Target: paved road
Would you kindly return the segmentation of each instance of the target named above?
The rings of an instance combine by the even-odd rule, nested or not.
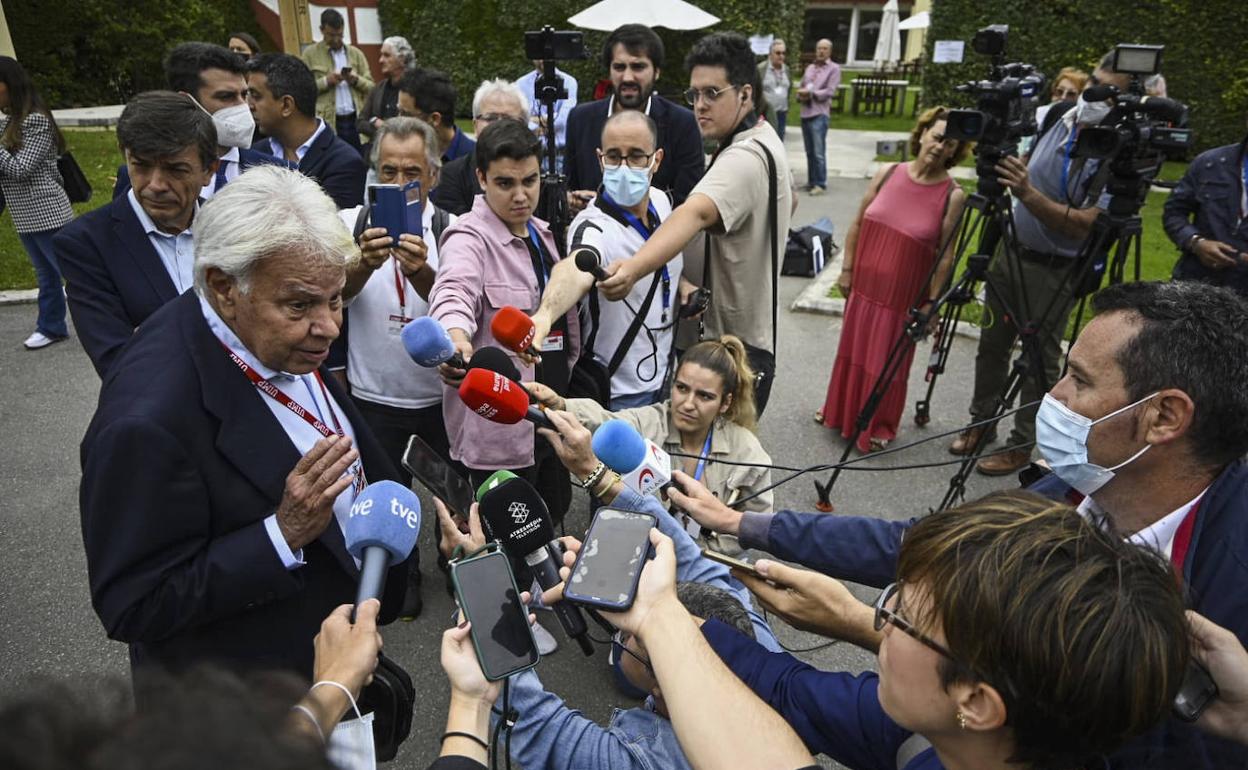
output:
[[[107,640],[90,606],[77,507],[79,472],[77,447],[95,406],[99,383],[76,339],[33,354],[19,345],[33,325],[33,305],[0,306],[0,553],[0,693],[10,692],[42,674],[88,683],[102,676],[125,676],[128,670],[125,646]],[[839,319],[781,310],[779,377],[760,434],[776,463],[800,466],[836,458],[844,445],[839,438],[812,422],[811,413],[822,404],[839,331]],[[421,767],[435,754],[447,703],[445,680],[437,663],[438,645],[452,608],[436,573],[426,566],[425,612],[416,622],[386,628],[386,651],[411,671],[419,696],[414,729],[396,767]],[[866,514],[900,518],[926,511],[940,500],[951,468],[845,473],[833,494],[838,514]],[[541,663],[540,674],[549,686],[593,719],[606,720],[617,702],[600,653],[588,662],[573,646],[566,647]],[[959,338],[953,352],[953,372],[941,380],[930,425],[919,431],[906,415],[901,441],[957,428],[964,420],[973,352],[972,342]],[[802,197],[796,222],[832,216],[840,241],[865,185],[865,181],[837,179],[825,197]],[[857,672],[874,666],[873,656],[836,644],[802,656],[819,666]],[[948,461],[943,440],[872,462],[879,465]],[[810,510],[815,499],[810,481],[802,479],[777,489],[777,506]],[[820,641],[786,626],[779,630],[783,641],[801,649]],[[779,291],[785,309],[808,281],[784,277]],[[569,531],[582,531],[588,522],[585,501],[579,497],[569,520]],[[431,516],[426,515],[420,546],[427,565],[431,563]],[[1004,484],[975,477],[972,493]],[[922,369],[916,366],[911,378],[911,394],[920,389]],[[855,588],[863,599],[873,598],[873,591]],[[547,616],[541,620],[559,633]]]

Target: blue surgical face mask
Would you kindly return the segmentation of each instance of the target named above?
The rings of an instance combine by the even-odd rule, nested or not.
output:
[[[1115,477],[1115,473],[1144,454],[1152,445],[1146,445],[1125,461],[1111,468],[1104,468],[1088,461],[1087,438],[1093,426],[1146,402],[1158,393],[1154,393],[1095,420],[1074,412],[1046,393],[1036,416],[1036,443],[1041,455],[1059,478],[1086,496],[1091,495]]]
[[[642,169],[632,169],[625,163],[621,163],[619,167],[613,168],[605,167],[603,173],[603,187],[611,199],[622,206],[629,207],[636,205],[644,199],[650,187],[650,168]]]

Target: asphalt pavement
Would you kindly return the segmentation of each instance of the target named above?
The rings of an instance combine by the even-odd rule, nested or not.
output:
[[[0,306],[0,553],[0,696],[49,676],[68,679],[87,687],[102,678],[128,676],[126,646],[107,639],[91,606],[78,515],[79,443],[95,407],[99,382],[76,338],[39,352],[26,352],[20,344],[33,328],[34,305]],[[787,310],[810,279],[781,278],[778,377],[759,434],[777,464],[799,467],[836,460],[845,445],[839,436],[812,422],[813,412],[822,405],[840,329],[839,318]],[[448,701],[447,684],[438,662],[441,632],[448,627],[452,606],[433,563],[432,508],[422,489],[425,512],[420,542],[425,580],[425,612],[415,622],[394,624],[384,630],[386,652],[410,671],[418,694],[413,731],[393,767],[421,768],[436,755]],[[897,466],[949,461],[944,439],[865,462],[874,471],[844,472],[833,493],[836,515],[856,514],[901,519],[924,513],[939,503],[955,466],[900,470]],[[538,671],[547,686],[589,717],[605,723],[614,707],[634,706],[616,693],[605,665],[605,647],[589,660],[566,641],[557,653],[543,660]],[[896,445],[957,428],[966,421],[973,366],[973,341],[956,339],[948,372],[938,383],[929,426],[919,429],[912,422],[913,403],[922,387],[927,347],[920,349],[910,377],[910,401]],[[832,179],[826,196],[801,196],[795,224],[831,216],[840,243],[866,184],[864,179]],[[848,645],[836,644],[799,654],[819,668],[857,672],[875,667],[874,657]],[[809,474],[776,489],[777,507],[811,511],[816,498]],[[782,642],[803,650],[825,641],[775,621]],[[586,500],[579,492],[566,522],[569,533],[582,533],[589,522]],[[969,490],[972,496],[1010,485],[1009,481],[974,476]],[[559,637],[562,633],[546,612],[539,619]],[[863,600],[874,600],[874,590],[852,587]]]

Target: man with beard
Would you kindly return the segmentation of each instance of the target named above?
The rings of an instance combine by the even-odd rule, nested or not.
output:
[[[612,94],[606,98],[577,106],[568,117],[564,169],[567,178],[569,205],[573,213],[579,212],[593,197],[603,178],[597,154],[603,128],[609,116],[620,109],[641,110],[655,122],[658,132],[658,148],[663,151],[665,161],[655,174],[651,185],[670,194],[674,206],[682,203],[704,173],[704,155],[701,136],[693,112],[653,93],[664,62],[663,42],[651,28],[638,24],[626,24],[616,29],[605,42],[602,57],[612,85]]]

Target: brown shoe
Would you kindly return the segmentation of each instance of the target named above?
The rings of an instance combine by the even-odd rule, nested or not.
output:
[[[960,456],[969,455],[977,445],[981,448],[986,446],[996,440],[996,432],[993,426],[978,426],[962,431],[949,446],[948,450],[951,454]]]
[[[989,476],[1002,476],[1015,473],[1028,465],[1031,460],[1030,449],[1019,449],[1009,451],[981,459],[977,464],[976,469],[981,474]]]

